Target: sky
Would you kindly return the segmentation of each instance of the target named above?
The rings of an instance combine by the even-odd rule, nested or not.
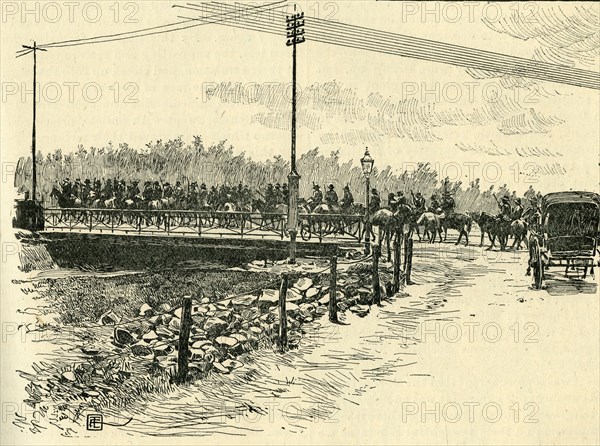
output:
[[[573,189],[599,190],[600,91],[545,82],[308,41],[298,47],[298,154],[318,147],[323,154],[339,150],[341,160],[360,160],[367,145],[378,167],[390,165],[397,171],[411,169],[417,162],[429,162],[442,175],[468,183],[478,176],[485,186],[506,184],[520,192],[532,186],[545,192]],[[60,148],[65,153],[76,150],[78,145],[100,147],[121,142],[142,150],[148,142],[201,135],[206,145],[224,140],[257,161],[290,154],[290,114],[291,50],[279,36],[211,24],[182,31],[116,42],[53,49],[38,53],[38,80],[40,87],[37,127],[38,149],[45,153]],[[491,6],[484,2],[441,3],[370,1],[323,2],[297,2],[305,15],[595,71],[600,71],[600,12],[595,3],[508,3]],[[4,163],[28,154],[31,146],[32,82],[32,55],[14,58],[22,44],[45,43],[132,31],[178,21],[177,16],[195,14],[175,7],[171,1],[113,2],[6,2],[2,2],[1,65],[2,82],[1,153]]]

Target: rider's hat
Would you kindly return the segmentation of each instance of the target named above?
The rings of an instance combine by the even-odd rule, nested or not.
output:
[[[504,196],[503,198],[502,196],[502,201],[509,201],[509,197],[508,196]]]
[[[372,188],[371,191],[371,193],[377,194],[378,193],[376,189],[374,188]]]
[[[316,190],[320,189],[320,186],[318,184],[314,184],[313,187],[314,190]]]
[[[202,183],[201,186],[201,188],[206,189],[206,187],[207,187],[205,183]]]
[[[334,189],[334,185],[332,184],[330,184],[329,187],[330,190],[333,190]]]
[[[346,190],[350,190],[349,185],[347,185],[343,188]]]

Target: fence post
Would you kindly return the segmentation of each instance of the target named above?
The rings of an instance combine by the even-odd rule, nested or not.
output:
[[[338,323],[337,306],[337,288],[336,284],[337,276],[337,246],[336,248],[336,254],[331,257],[330,265],[330,269],[329,306],[329,321],[334,323]]]
[[[401,243],[402,231],[397,229],[396,229],[395,233],[394,246],[394,253],[393,276],[393,287],[394,293],[398,293],[400,289],[400,279],[401,257]]]
[[[182,301],[182,311],[180,333],[179,337],[178,354],[177,382],[181,383],[185,382],[187,378],[188,368],[189,338],[191,330],[192,320],[191,316],[192,302],[191,296],[185,296]]]
[[[406,285],[412,285],[411,276],[412,269],[413,249],[413,241],[412,237],[407,237],[405,241],[405,281]]]
[[[372,249],[373,265],[372,277],[373,297],[373,303],[377,305],[381,305],[381,297],[380,291],[379,272],[378,273],[379,266],[379,260],[381,249],[378,244],[375,244]]]
[[[282,352],[286,351],[288,347],[287,330],[287,321],[286,302],[286,298],[288,286],[288,275],[283,273],[279,294],[279,338],[280,348]]]

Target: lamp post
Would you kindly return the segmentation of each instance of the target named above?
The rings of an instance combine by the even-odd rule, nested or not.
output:
[[[374,163],[374,159],[370,156],[369,151],[367,146],[364,157],[360,160],[363,173],[365,177],[366,181],[366,200],[365,223],[365,255],[370,255],[370,234],[371,230],[370,217],[370,178],[373,168]]]

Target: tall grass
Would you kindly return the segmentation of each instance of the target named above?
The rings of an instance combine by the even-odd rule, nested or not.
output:
[[[91,147],[87,149],[80,145],[74,153],[63,154],[60,149],[44,155],[40,152],[37,157],[38,189],[45,204],[50,204],[50,194],[53,186],[65,178],[76,179],[104,180],[114,178],[129,180],[171,182],[181,181],[185,188],[191,182],[205,183],[209,186],[227,183],[234,185],[240,182],[247,184],[253,189],[263,191],[266,184],[285,183],[290,169],[288,161],[279,156],[263,162],[253,160],[243,152],[236,154],[233,147],[224,140],[215,145],[205,146],[200,136],[195,136],[191,144],[186,144],[181,137],[167,141],[160,140],[147,144],[142,150],[137,150],[124,143],[115,148],[112,143],[102,148]],[[420,192],[428,199],[434,191],[440,195],[444,187],[453,193],[459,211],[474,210],[497,212],[498,208],[494,196],[512,195],[506,184],[498,188],[480,189],[479,178],[467,185],[439,178],[437,173],[428,163],[420,163],[414,172],[394,172],[391,166],[375,169],[371,182],[379,191],[383,199],[391,192],[404,191],[407,195],[411,191]],[[364,177],[358,162],[340,162],[339,152],[332,152],[328,155],[321,154],[318,149],[313,149],[301,156],[297,163],[301,177],[300,196],[308,197],[311,193],[313,183],[325,186],[331,182],[335,183],[339,194],[344,185],[349,185],[357,202],[364,201]],[[32,172],[32,162],[30,157],[19,160],[14,186],[22,193],[30,189]],[[531,187],[524,196],[536,194]]]

